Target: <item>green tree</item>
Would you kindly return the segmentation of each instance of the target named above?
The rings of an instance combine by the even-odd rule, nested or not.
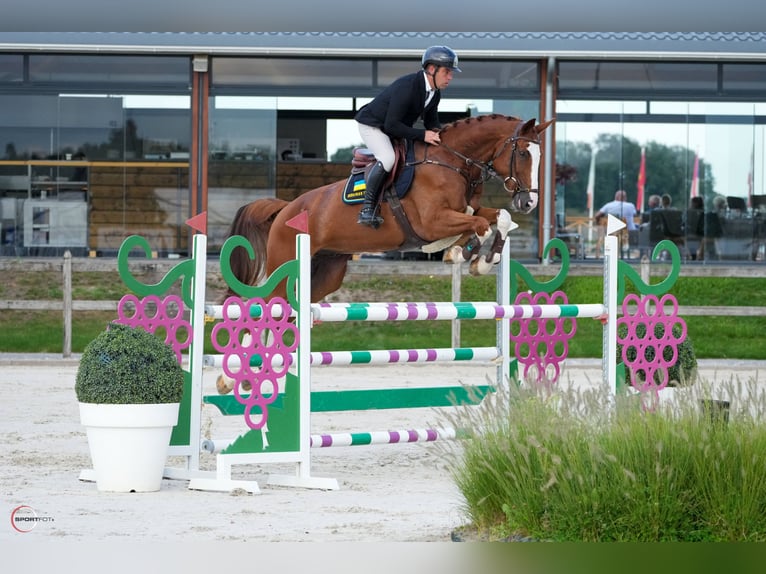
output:
[[[350,146],[337,149],[335,153],[331,155],[330,161],[340,163],[350,163],[353,157],[353,150],[360,147],[364,147],[364,144],[356,144]]]
[[[623,189],[627,192],[629,201],[637,202],[637,181],[641,158],[641,147],[636,141],[617,134],[599,134],[594,145],[584,142],[568,141],[562,146],[557,147],[557,162],[570,164],[580,176],[557,186],[557,200],[564,200],[567,212],[575,214],[586,214],[588,175],[591,155],[595,149],[596,157],[594,191],[594,210],[613,199],[615,190]],[[674,207],[684,208],[688,205],[695,153],[683,146],[668,146],[651,140],[646,146],[646,168],[645,203],[650,194],[670,194]],[[699,193],[709,202],[716,193],[714,180],[708,173],[707,164],[700,158]]]

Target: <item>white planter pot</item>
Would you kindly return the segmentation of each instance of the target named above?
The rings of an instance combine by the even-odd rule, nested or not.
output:
[[[106,404],[79,403],[81,422],[86,428],[97,488],[99,491],[122,492],[147,492],[160,490],[172,429],[177,423],[180,403],[114,405]]]

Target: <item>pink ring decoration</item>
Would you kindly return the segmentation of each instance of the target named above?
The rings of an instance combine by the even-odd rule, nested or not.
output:
[[[575,335],[577,328],[576,319],[571,317],[560,317],[558,318],[539,318],[511,319],[511,331],[518,334],[510,336],[514,344],[515,355],[520,364],[524,365],[523,376],[525,380],[534,380],[536,384],[554,385],[561,375],[561,365],[568,355],[568,342]],[[568,304],[567,295],[561,291],[556,291],[551,294],[543,292],[532,294],[523,291],[516,296],[515,304],[544,305],[559,305]]]
[[[268,420],[268,406],[277,399],[279,392],[279,380],[285,376],[293,361],[292,353],[296,351],[299,341],[299,331],[291,320],[292,308],[283,298],[275,298],[267,303],[262,298],[255,298],[245,301],[237,297],[229,297],[223,304],[223,320],[214,326],[212,336],[213,347],[223,354],[223,372],[235,381],[233,390],[236,400],[245,406],[244,418],[247,425],[253,429],[262,429]],[[255,305],[263,310],[259,318],[251,317],[249,309]],[[250,359],[254,356],[260,357],[261,366],[250,366]],[[250,394],[243,394],[242,386],[246,381],[251,385]],[[219,334],[225,334],[227,338],[226,344],[219,342]],[[234,356],[240,361],[233,361]],[[239,312],[232,313],[233,308]]]
[[[678,316],[678,303],[673,295],[667,294],[658,299],[656,295],[646,295],[641,298],[633,293],[625,297],[622,306],[623,316],[617,320],[618,331],[617,340],[622,346],[622,361],[631,371],[631,385],[641,392],[652,391],[652,404],[657,404],[659,390],[665,388],[669,382],[668,369],[676,362],[678,355],[678,346],[686,339],[687,329],[685,321]],[[676,325],[681,325],[681,335],[677,337],[672,332]],[[638,325],[645,325],[644,337],[638,336]],[[635,359],[628,359],[628,352],[631,348],[635,349]],[[621,336],[619,326],[626,326],[626,334]],[[650,360],[647,356],[648,350],[653,350],[654,358]],[[665,359],[665,353],[670,350],[670,358]]]
[[[161,328],[165,333],[164,343],[172,348],[180,364],[182,360],[182,352],[190,347],[192,339],[192,330],[190,322],[184,319],[184,306],[182,298],[176,295],[169,295],[164,298],[154,295],[150,295],[142,299],[128,293],[120,299],[117,310],[118,318],[114,322],[135,328],[139,327],[153,334]],[[184,338],[180,337],[181,333],[185,333]]]

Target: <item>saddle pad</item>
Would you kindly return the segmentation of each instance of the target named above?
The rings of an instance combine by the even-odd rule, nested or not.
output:
[[[362,170],[353,169],[351,174],[347,180],[342,193],[342,199],[344,203],[352,205],[363,202],[366,189],[365,172]],[[401,199],[405,196],[411,185],[414,177],[414,145],[408,142],[405,161],[394,183],[394,188],[398,197]]]

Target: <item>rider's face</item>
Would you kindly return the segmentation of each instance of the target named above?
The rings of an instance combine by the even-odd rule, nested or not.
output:
[[[439,67],[436,72],[434,76],[434,80],[435,88],[441,90],[445,89],[449,84],[453,78],[454,72],[453,70],[445,67]]]

